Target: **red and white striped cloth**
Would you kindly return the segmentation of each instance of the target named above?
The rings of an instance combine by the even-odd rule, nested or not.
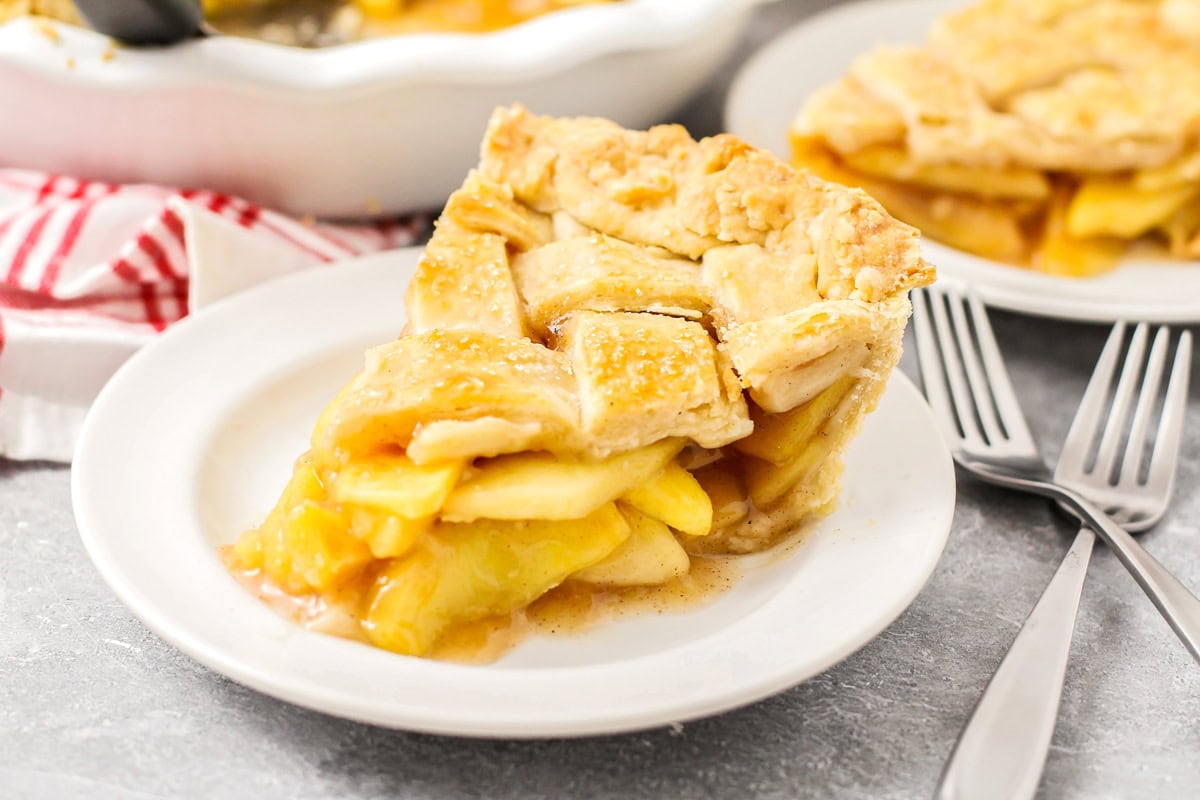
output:
[[[69,461],[84,413],[102,384],[127,357],[173,323],[187,315],[193,302],[198,228],[207,226],[210,251],[212,230],[228,228],[232,237],[249,235],[276,248],[282,268],[268,264],[262,275],[233,276],[232,283],[241,287],[273,275],[418,242],[429,232],[426,217],[354,226],[319,224],[296,220],[224,194],[141,185],[114,185],[22,170],[0,169],[0,457]]]

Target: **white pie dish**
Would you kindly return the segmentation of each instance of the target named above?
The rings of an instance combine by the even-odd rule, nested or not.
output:
[[[811,529],[799,544],[746,559],[745,578],[707,604],[684,611],[619,618],[577,635],[528,638],[493,665],[463,666],[402,656],[303,629],[264,607],[224,571],[215,549],[261,518],[276,497],[323,404],[362,363],[362,349],[394,336],[403,324],[402,296],[419,252],[411,248],[281,279],[221,301],[177,325],[126,364],[102,392],[85,425],[73,470],[73,501],[78,527],[92,560],[114,591],[149,627],[203,664],[261,692],[337,715],[393,727],[443,734],[515,737],[570,736],[627,731],[691,719],[742,705],[806,680],[854,652],[890,624],[916,596],[937,563],[949,532],[955,496],[953,462],[920,395],[899,373],[848,452],[840,508]]]
[[[438,207],[475,160],[484,125],[493,107],[519,101],[541,114],[605,116],[635,129],[664,119],[706,80],[736,44],[758,0],[628,0],[564,10],[486,35],[426,34],[376,39],[310,51],[229,36],[199,39],[165,49],[113,49],[107,37],[61,23],[47,36],[46,23],[20,19],[0,26],[0,108],[5,109],[0,164],[113,182],[148,182],[223,190],[289,213],[344,218]]]
[[[838,6],[800,22],[761,50],[742,67],[729,92],[725,112],[727,130],[786,159],[790,157],[787,130],[810,93],[842,76],[856,57],[880,45],[923,41],[935,20],[963,4],[965,0],[867,0]],[[1200,322],[1200,264],[1153,255],[1126,257],[1118,268],[1094,278],[1079,279],[1054,276],[992,261],[925,238],[923,242],[926,258],[938,267],[941,276],[959,279],[975,287],[985,302],[993,306],[1040,316],[1107,323],[1119,319],[1192,324]]]

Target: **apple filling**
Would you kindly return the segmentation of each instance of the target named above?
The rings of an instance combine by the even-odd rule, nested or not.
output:
[[[734,529],[753,515],[766,522],[788,490],[812,477],[831,453],[825,442],[843,417],[834,412],[853,395],[855,380],[843,379],[792,411],[776,415],[755,410],[758,428],[727,452],[705,450],[676,437],[602,459],[566,458],[545,452],[525,452],[478,459],[417,464],[398,449],[348,456],[346,451],[313,449],[298,459],[291,479],[264,523],[237,539],[230,564],[238,571],[258,574],[289,595],[327,597],[350,621],[351,630],[377,646],[409,655],[425,655],[454,626],[521,610],[549,590],[568,580],[597,588],[662,585],[689,572],[692,558],[713,550],[702,541],[714,532]],[[324,440],[328,432],[319,426],[313,440]]]
[[[1158,242],[1179,258],[1200,257],[1200,180],[1185,169],[1195,156],[1154,169],[1088,178],[1016,167],[995,168],[918,163],[899,146],[876,145],[855,153],[839,154],[818,138],[794,133],[791,137],[794,163],[833,181],[862,188],[874,196],[899,219],[912,224],[933,239],[987,258],[1030,267],[1049,274],[1083,278],[1113,269],[1133,241]]]

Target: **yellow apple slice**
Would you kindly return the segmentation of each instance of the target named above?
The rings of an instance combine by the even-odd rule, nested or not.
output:
[[[1048,211],[1042,239],[1032,258],[1033,269],[1049,274],[1070,277],[1089,277],[1108,271],[1116,265],[1125,250],[1125,243],[1120,239],[1109,237],[1091,237],[1081,238],[1073,236],[1067,231],[1067,218],[1071,200],[1070,190],[1065,187],[1057,191]]]
[[[653,478],[682,450],[684,439],[668,439],[640,449],[599,460],[570,460],[543,453],[526,453],[503,456],[483,461],[477,472],[469,476],[453,490],[442,511],[442,519],[453,522],[466,522],[477,519],[576,519],[584,517],[634,487]]]
[[[718,530],[738,522],[748,515],[750,507],[745,486],[741,476],[743,470],[740,457],[727,457],[699,469],[693,474],[709,498],[713,509],[713,529]]]
[[[419,519],[436,514],[442,507],[462,472],[462,464],[458,462],[447,462],[417,465],[404,455],[378,455],[353,461],[341,469],[333,486],[333,495],[337,502],[372,507],[409,519]]]
[[[986,168],[955,164],[924,164],[914,161],[903,147],[895,145],[875,145],[854,153],[844,155],[843,160],[848,167],[858,172],[899,183],[918,186],[939,191],[975,195],[985,197],[1025,199],[1045,199],[1049,194],[1050,186],[1044,174],[1036,170],[1014,166],[994,168]]]
[[[622,510],[631,528],[630,536],[606,558],[573,574],[572,579],[603,586],[645,586],[662,584],[689,571],[690,559],[668,527],[661,521],[632,507],[622,505]]]
[[[581,519],[525,522],[481,520],[465,524],[438,524],[417,545],[408,556],[389,563],[377,578],[369,594],[363,630],[375,645],[403,654],[424,655],[450,626],[521,609],[572,574],[609,556],[630,534],[630,525],[612,502]]]
[[[713,510],[711,501],[692,474],[674,462],[670,462],[656,477],[629,490],[620,498],[630,505],[669,526],[692,536],[705,536],[712,530]]]
[[[781,498],[793,487],[818,467],[826,451],[821,446],[819,441],[812,441],[791,461],[779,465],[751,457],[745,458],[745,478],[750,497],[758,508],[767,508]]]
[[[1077,238],[1106,235],[1129,239],[1135,238],[1164,223],[1181,207],[1200,192],[1199,185],[1182,185],[1147,191],[1137,189],[1124,179],[1097,178],[1083,182],[1071,200],[1066,219],[1066,232]]]
[[[819,428],[833,412],[854,386],[856,379],[852,376],[843,376],[807,402],[787,412],[772,414],[754,408],[751,415],[755,425],[753,434],[734,443],[734,448],[743,453],[777,464],[787,463],[797,457]]]

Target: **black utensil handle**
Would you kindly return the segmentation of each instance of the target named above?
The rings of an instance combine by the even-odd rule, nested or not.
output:
[[[203,11],[200,0],[74,0],[80,15],[91,28],[126,43],[136,45],[166,45],[187,39],[197,34],[203,19]]]

